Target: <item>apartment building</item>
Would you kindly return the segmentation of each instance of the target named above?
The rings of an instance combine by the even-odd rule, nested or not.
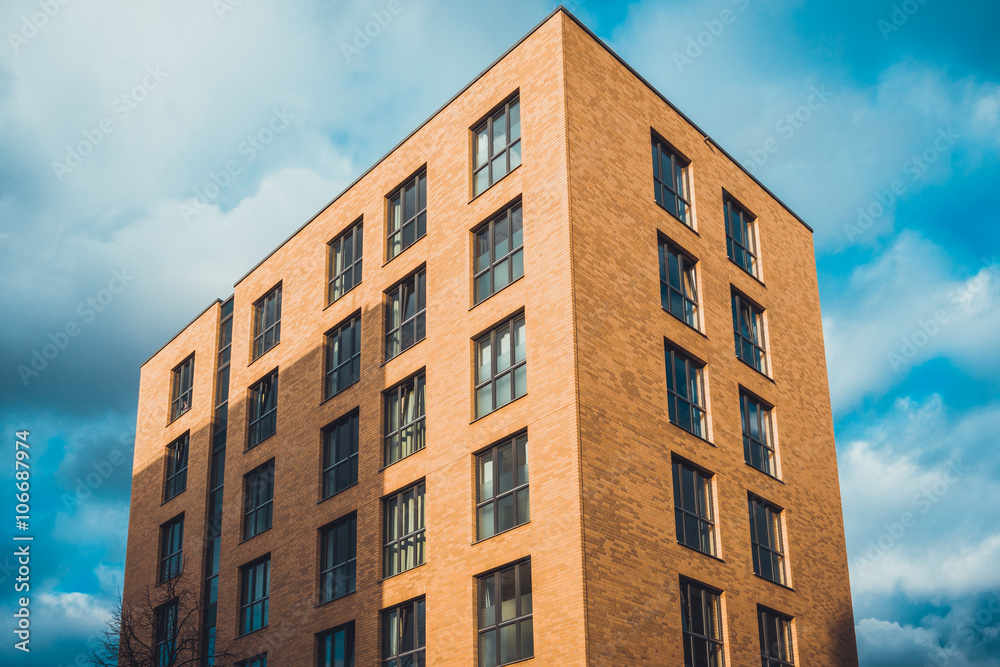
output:
[[[205,646],[232,646],[245,666],[460,665],[487,667],[525,661],[540,665],[857,665],[857,657],[811,229],[566,10],[559,8],[235,284],[234,296],[211,305],[142,366],[125,585],[126,603],[165,581],[181,582],[202,597]],[[154,640],[165,665],[176,648],[177,609],[168,601],[158,609]]]

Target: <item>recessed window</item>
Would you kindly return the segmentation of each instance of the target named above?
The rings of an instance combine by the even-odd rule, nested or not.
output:
[[[355,484],[358,478],[359,422],[359,411],[355,411],[339,419],[325,429],[323,434],[324,446],[323,456],[322,489],[323,499],[327,498]]]
[[[525,523],[530,520],[528,481],[528,437],[523,434],[494,447],[477,457],[477,513],[478,539],[482,540]]]
[[[244,539],[248,539],[270,528],[272,524],[274,489],[274,461],[273,459],[247,474],[244,479],[244,495],[245,499],[244,514]]]
[[[354,624],[352,622],[327,631],[317,636],[319,647],[319,667],[354,667]]]
[[[354,592],[356,584],[356,538],[357,522],[356,515],[352,514],[334,522],[320,530],[321,549],[320,594],[320,602],[326,602]]]
[[[387,246],[387,259],[390,260],[399,255],[417,240],[426,234],[426,172],[423,171],[398,189],[388,197]]]
[[[745,461],[754,467],[769,475],[776,476],[777,471],[774,442],[771,430],[771,413],[769,408],[748,394],[741,392],[740,397],[742,431]]]
[[[668,415],[670,422],[699,437],[705,438],[707,434],[706,405],[703,375],[703,366],[679,350],[668,345],[665,349],[667,384]]]
[[[504,105],[474,130],[474,195],[477,196],[521,164],[521,138],[519,98],[515,98]]]
[[[172,371],[172,388],[171,421],[177,419],[191,408],[193,388],[193,373],[194,357],[191,356]]]
[[[362,278],[363,234],[363,225],[361,219],[344,233],[329,244],[329,269],[327,303],[331,304],[339,299],[361,282]]]
[[[682,222],[690,227],[692,223],[690,213],[690,200],[688,192],[687,169],[689,162],[681,157],[670,147],[664,142],[654,137],[652,141],[652,152],[654,183],[654,194],[656,202]]]
[[[523,245],[522,208],[519,202],[489,222],[475,233],[475,255],[474,300],[477,304],[514,281],[523,276]]]
[[[695,266],[696,262],[677,247],[666,241],[660,241],[659,246],[659,259],[661,302],[662,308],[693,328],[698,328],[698,302]]]
[[[276,345],[280,340],[281,300],[282,286],[280,284],[254,304],[254,325],[253,356],[254,360],[259,357]]]
[[[178,601],[175,599],[155,609],[155,626],[154,649],[156,667],[169,667],[175,664],[177,650],[178,618]]]
[[[759,634],[761,654],[761,667],[794,667],[794,656],[792,648],[791,623],[791,618],[762,607],[758,607]]]
[[[180,574],[182,570],[182,558],[184,518],[182,514],[160,527],[160,558],[159,579],[161,583],[169,580]]]
[[[385,357],[388,361],[426,337],[426,270],[421,270],[402,282],[386,294],[386,344]]]
[[[240,634],[245,634],[259,629],[268,625],[270,574],[270,554],[255,563],[244,566],[241,570],[241,585]]]
[[[385,499],[384,504],[384,525],[385,529],[384,552],[384,576],[389,577],[425,563],[425,483],[420,483]]]
[[[267,657],[266,653],[263,653],[246,659],[236,663],[237,667],[266,667],[267,663]]]
[[[755,236],[755,217],[729,196],[724,198],[725,216],[725,223],[728,257],[745,271],[753,276],[758,276],[758,266]]]
[[[385,435],[384,464],[388,466],[424,448],[425,444],[425,374],[421,374],[404,382],[385,394]]]
[[[479,667],[494,667],[533,657],[532,588],[530,560],[478,577],[479,599]]]
[[[523,313],[500,325],[476,341],[476,376],[475,397],[477,418],[489,413],[526,394],[527,381],[526,376],[526,359],[525,318]]]
[[[764,578],[779,584],[785,585],[784,558],[782,541],[781,510],[775,506],[751,494],[749,501],[749,508],[753,565],[754,573]]]
[[[718,592],[685,579],[681,579],[680,587],[682,612],[682,628],[684,645],[685,665],[693,665],[717,667],[724,665],[721,610],[721,600]]]
[[[426,638],[425,631],[425,599],[421,598],[382,612],[382,626],[383,634],[382,643],[383,665],[387,667],[424,667]]]
[[[715,526],[711,482],[711,476],[688,464],[675,460],[672,465],[676,532],[678,542],[709,555],[715,555]]]
[[[189,434],[186,434],[166,447],[165,478],[165,500],[169,500],[186,489],[186,476],[188,464]]]
[[[326,335],[326,363],[325,394],[326,398],[330,398],[360,379],[361,315],[356,315]]]
[[[249,435],[248,448],[258,444],[276,432],[278,371],[275,370],[251,387],[249,401]]]
[[[766,362],[763,331],[763,311],[745,298],[734,292],[732,296],[732,307],[735,345],[737,357],[760,372],[766,372],[765,367]]]

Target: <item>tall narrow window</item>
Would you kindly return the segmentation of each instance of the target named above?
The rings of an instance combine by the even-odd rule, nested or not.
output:
[[[676,533],[678,542],[709,555],[715,555],[715,527],[710,476],[692,466],[676,460],[672,463]]]
[[[180,574],[182,570],[183,560],[182,556],[184,517],[180,515],[162,526],[160,530],[160,558],[159,579],[161,583],[167,581]]]
[[[684,664],[689,666],[710,667],[723,667],[724,661],[720,596],[717,592],[682,578],[680,585],[682,613],[682,626],[685,660]]]
[[[426,337],[426,270],[420,270],[387,293],[386,298],[386,346],[385,357],[388,361]]]
[[[476,378],[475,397],[477,418],[489,413],[526,394],[527,381],[526,376],[526,359],[525,318],[522,314],[500,325],[476,341]]]
[[[384,522],[385,530],[384,553],[384,576],[389,577],[425,563],[425,483],[420,483],[384,500]]]
[[[794,667],[794,657],[792,647],[791,618],[758,606],[759,635],[762,667]]]
[[[478,539],[481,540],[528,522],[530,516],[528,482],[528,439],[525,433],[490,449],[477,457],[477,513]]]
[[[421,598],[382,612],[383,638],[382,642],[383,666],[388,667],[425,667],[425,599]]]
[[[784,586],[785,578],[781,522],[781,509],[751,494],[749,498],[749,510],[754,574]]]
[[[732,308],[736,356],[744,362],[761,372],[766,372],[766,363],[763,332],[763,311],[740,295],[734,292],[732,296]]]
[[[515,98],[504,105],[474,130],[474,195],[477,196],[521,164],[521,138],[519,98]]]
[[[532,588],[530,561],[495,571],[479,578],[479,667],[494,667],[533,657]]]
[[[707,435],[706,416],[706,404],[703,377],[703,367],[678,350],[667,345],[666,350],[666,367],[668,398],[668,414],[670,422],[704,439]]]
[[[754,276],[758,276],[757,256],[755,236],[755,217],[731,198],[727,196],[724,201],[725,213],[725,226],[727,242],[727,256],[745,271]]]
[[[172,389],[171,422],[187,412],[191,407],[193,388],[193,374],[194,356],[192,355],[172,371]]]
[[[662,240],[659,245],[659,259],[661,299],[662,308],[693,328],[698,328],[698,303],[695,267],[696,262],[671,243]]]
[[[175,663],[177,650],[177,635],[178,629],[177,625],[178,603],[176,599],[159,607],[155,611],[155,630],[154,643],[155,663],[156,667],[169,667]]]
[[[424,448],[425,442],[425,375],[421,374],[416,377],[408,380],[385,394],[385,441],[384,464],[388,466]]]
[[[654,183],[654,194],[656,202],[686,225],[691,226],[690,213],[690,202],[688,193],[687,174],[687,167],[689,163],[678,155],[675,151],[662,141],[654,138],[652,142],[652,152]]]
[[[245,475],[244,539],[248,539],[270,528],[272,524],[274,489],[274,461],[273,459]]]
[[[518,203],[495,218],[475,233],[475,249],[474,302],[478,303],[505,287],[512,282],[523,276],[523,248],[522,205]]]
[[[189,434],[186,434],[166,447],[166,461],[165,500],[169,500],[186,489],[186,477],[188,462]]]
[[[254,325],[253,358],[256,359],[276,345],[280,340],[281,298],[282,289],[280,284],[254,304]]]
[[[362,281],[362,260],[363,250],[362,246],[363,226],[361,219],[344,233],[329,244],[329,269],[327,303],[331,304],[339,299]]]
[[[248,447],[253,447],[276,432],[278,371],[276,370],[255,384],[250,390],[249,407],[249,436]]]
[[[333,396],[360,379],[361,316],[356,315],[326,335],[326,370],[325,393],[326,399]]]
[[[322,483],[323,499],[327,498],[355,484],[358,478],[359,422],[359,411],[355,411],[339,419],[325,429],[323,436],[324,441]]]
[[[777,476],[777,470],[774,443],[771,431],[771,416],[770,409],[760,402],[745,393],[741,392],[740,397],[742,432],[745,461],[762,472],[773,476]]]
[[[326,602],[354,592],[356,584],[356,538],[357,522],[356,515],[350,515],[334,522],[320,530],[321,549],[320,594],[320,602]]]
[[[319,651],[319,667],[354,667],[354,624],[352,622],[345,625],[334,628],[318,635]]]
[[[268,625],[270,577],[270,555],[254,563],[243,567],[241,573],[240,634],[245,634],[259,629]]]
[[[388,235],[387,246],[387,259],[391,260],[405,250],[417,240],[426,234],[426,210],[427,206],[426,193],[426,171],[423,171],[389,196],[387,231]]]

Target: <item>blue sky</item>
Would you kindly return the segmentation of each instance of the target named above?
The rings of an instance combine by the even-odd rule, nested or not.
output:
[[[0,424],[7,440],[16,429],[30,428],[34,468],[33,652],[26,662],[3,640],[0,659],[7,664],[71,665],[104,618],[122,579],[139,365],[258,261],[552,10],[552,3],[515,0],[485,8],[473,3],[401,0],[402,10],[358,53],[341,49],[386,1],[175,0],[169,3],[49,0],[11,0],[0,6],[0,257],[5,288],[0,296]],[[1000,398],[1000,209],[993,200],[1000,177],[1000,6],[982,1],[693,0],[684,2],[572,3],[566,5],[646,78],[814,227],[861,665],[1000,666]],[[13,600],[7,560],[0,554],[0,615],[6,637]],[[240,170],[215,196],[211,180],[232,161]],[[268,126],[281,128],[265,146],[247,140]],[[18,371],[51,346],[35,375]],[[6,489],[12,471],[5,465],[0,477]],[[83,141],[87,155],[68,154]]]

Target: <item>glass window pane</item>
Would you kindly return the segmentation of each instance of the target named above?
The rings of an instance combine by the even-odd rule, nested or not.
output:
[[[520,165],[522,161],[521,154],[521,142],[518,141],[512,144],[508,150],[509,158],[509,167],[511,171]]]
[[[508,253],[509,249],[509,222],[505,216],[496,221],[494,228],[494,258],[502,257]]]
[[[486,454],[479,457],[479,493],[478,500],[483,501],[493,497],[493,461],[492,454]]]
[[[504,111],[501,111],[492,118],[492,141],[493,145],[492,150],[494,155],[501,151],[506,147],[507,141],[507,136],[506,115]]]
[[[478,513],[478,539],[485,539],[494,535],[494,503],[489,503],[479,508]]]
[[[475,167],[483,166],[488,158],[488,141],[487,126],[484,124],[481,130],[476,133]]]
[[[507,174],[507,153],[505,152],[493,159],[491,164],[492,176],[494,182],[495,182]]]
[[[489,227],[476,234],[476,271],[482,271],[489,267],[491,262],[489,232]]]
[[[501,609],[500,618],[500,622],[511,620],[517,617],[516,574],[516,568],[510,568],[500,572],[500,605]]]
[[[509,107],[509,117],[510,137],[511,141],[520,138],[520,123],[519,100],[515,100]]]
[[[514,369],[514,398],[518,398],[525,395],[527,383],[526,379],[527,369],[527,365],[521,365]]]
[[[496,361],[497,367],[495,372],[499,373],[504,371],[511,366],[511,332],[509,327],[505,326],[497,333],[497,348]]]

